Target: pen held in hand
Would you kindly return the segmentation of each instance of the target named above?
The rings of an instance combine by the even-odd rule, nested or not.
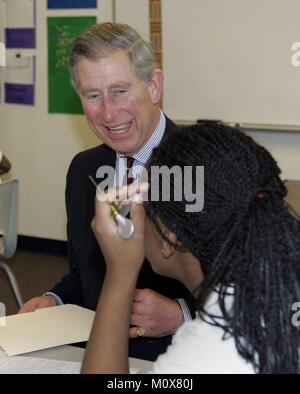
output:
[[[115,203],[113,202],[109,205],[111,205],[111,213],[118,225],[118,233],[121,238],[126,240],[130,238],[134,233],[134,226],[133,222],[129,219],[126,218],[122,215],[120,213]],[[90,180],[96,188],[97,190],[97,184],[90,174],[89,176]]]

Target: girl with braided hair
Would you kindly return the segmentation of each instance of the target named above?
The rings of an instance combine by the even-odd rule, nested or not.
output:
[[[196,183],[196,167],[204,166],[204,207],[196,212],[190,212],[186,209],[188,202],[184,190],[178,199],[178,185],[175,178],[170,178],[170,201],[163,201],[162,191],[159,187],[159,198],[140,204],[132,201],[131,218],[135,225],[135,233],[131,239],[124,241],[118,237],[115,222],[110,218],[109,203],[96,199],[96,215],[92,223],[93,230],[106,258],[107,272],[83,366],[82,372],[119,373],[128,373],[127,343],[130,309],[138,272],[145,255],[155,271],[183,282],[195,297],[198,313],[194,320],[180,327],[166,353],[160,356],[153,366],[153,373],[299,373],[299,326],[292,322],[293,304],[300,300],[300,288],[297,276],[300,252],[300,232],[299,223],[285,202],[286,188],[279,176],[280,170],[269,152],[240,131],[220,124],[207,123],[188,127],[170,134],[153,153],[148,168],[149,180],[156,166],[179,166],[182,170],[184,185],[184,169],[188,166],[193,169],[189,182],[194,191]],[[140,184],[129,195],[144,191],[148,185]],[[128,192],[125,187],[119,190],[120,197]],[[158,186],[151,183],[151,188]]]

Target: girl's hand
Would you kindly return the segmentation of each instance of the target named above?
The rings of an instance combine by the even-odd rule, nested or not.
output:
[[[148,183],[137,183],[126,186],[110,188],[107,192],[101,193],[95,197],[95,216],[92,221],[91,225],[94,233],[105,259],[107,268],[107,276],[111,275],[118,276],[124,280],[125,277],[131,277],[137,275],[144,260],[145,253],[144,250],[144,238],[145,216],[144,208],[142,202],[142,194],[148,190]],[[130,217],[135,227],[133,236],[127,240],[120,238],[118,231],[118,225],[111,214],[111,203],[114,202],[118,205],[131,203],[131,212]]]

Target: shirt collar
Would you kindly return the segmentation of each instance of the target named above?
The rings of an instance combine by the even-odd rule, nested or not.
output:
[[[139,162],[143,165],[145,165],[152,153],[153,149],[157,147],[163,137],[165,131],[166,125],[166,119],[164,114],[160,109],[160,118],[156,128],[154,132],[149,139],[143,148],[138,152],[132,156],[135,160]],[[117,159],[125,157],[124,153],[117,152],[116,155],[117,155]]]

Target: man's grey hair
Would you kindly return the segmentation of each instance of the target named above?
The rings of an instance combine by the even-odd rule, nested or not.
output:
[[[154,52],[150,44],[141,37],[138,32],[128,25],[124,24],[107,22],[108,23],[95,24],[83,32],[74,40],[71,53],[69,59],[69,68],[73,85],[78,90],[77,65],[80,59],[85,58],[97,60],[107,56],[117,51],[126,51],[129,56],[135,72],[138,78],[146,85],[150,84],[152,72],[156,67]]]

